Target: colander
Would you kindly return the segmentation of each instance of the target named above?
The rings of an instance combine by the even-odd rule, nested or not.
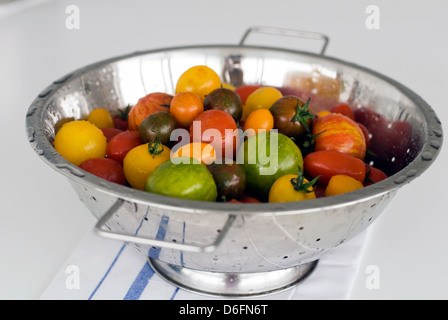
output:
[[[317,267],[320,258],[336,247],[351,239],[373,223],[401,187],[415,179],[431,165],[439,153],[443,137],[441,123],[433,109],[417,94],[396,81],[367,68],[324,55],[329,37],[316,33],[265,27],[249,28],[238,45],[202,45],[175,47],[133,53],[92,64],[74,71],[55,81],[42,91],[32,103],[26,115],[26,127],[28,139],[36,154],[52,168],[67,177],[80,199],[98,220],[95,229],[102,236],[129,243],[146,256],[156,272],[169,281],[183,288],[204,294],[242,297],[262,295],[287,289],[303,280]],[[274,86],[283,89],[285,93],[312,96],[314,111],[327,108],[337,100],[348,104],[357,112],[371,115],[364,123],[372,134],[371,145],[377,155],[376,164],[390,175],[387,179],[363,189],[341,195],[294,203],[231,204],[185,200],[157,195],[108,182],[84,171],[68,162],[56,152],[52,144],[55,134],[55,126],[65,118],[81,119],[95,108],[106,108],[112,112],[136,103],[138,99],[151,92],[174,93],[177,78],[188,68],[199,64],[208,66],[220,73],[223,81],[233,85],[254,84]],[[321,53],[314,53],[273,47],[244,44],[251,32],[316,39],[323,43]],[[377,138],[391,136],[394,123],[405,123],[411,130],[406,137],[386,147]],[[380,120],[392,124],[378,131]],[[336,98],[330,94],[337,88]]]

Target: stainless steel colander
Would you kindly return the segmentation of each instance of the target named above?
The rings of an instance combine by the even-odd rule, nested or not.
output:
[[[316,266],[318,260],[329,251],[349,240],[373,223],[402,185],[412,181],[425,171],[437,157],[442,144],[442,129],[440,120],[430,106],[414,92],[386,76],[355,64],[323,55],[329,38],[319,34],[290,30],[256,27],[248,30],[238,45],[205,45],[168,48],[135,53],[99,62],[74,71],[55,81],[41,92],[31,105],[26,116],[26,128],[29,141],[37,154],[55,170],[66,176],[81,200],[99,221],[95,228],[100,235],[131,243],[149,258],[151,264],[158,273],[175,284],[197,292],[220,295],[245,296],[265,294],[287,288],[303,280]],[[191,66],[200,64],[207,65],[221,73],[222,79],[233,85],[256,84],[275,86],[294,93],[320,96],[318,85],[304,92],[303,85],[318,84],[321,79],[326,79],[330,85],[339,83],[338,100],[350,104],[356,110],[367,110],[391,123],[395,121],[407,123],[412,130],[408,139],[378,150],[384,155],[378,163],[391,174],[389,178],[369,187],[342,195],[295,203],[264,204],[238,204],[199,202],[166,197],[107,182],[74,166],[57,153],[52,145],[56,124],[62,119],[72,117],[76,119],[84,117],[94,108],[104,107],[112,111],[135,104],[139,98],[151,92],[174,92],[176,82],[181,73]],[[244,40],[252,32],[319,38],[324,44],[321,54],[270,47],[246,45]],[[315,110],[329,106],[334,99],[328,96],[313,105]],[[370,131],[375,132],[375,120],[366,123]]]

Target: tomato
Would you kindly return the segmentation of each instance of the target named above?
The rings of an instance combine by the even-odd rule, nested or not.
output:
[[[357,121],[362,124],[368,129],[370,138],[369,147],[370,152],[365,160],[368,163],[373,162],[375,167],[385,172],[388,176],[393,174],[405,167],[411,161],[415,158],[417,152],[414,147],[418,145],[414,140],[412,125],[408,122],[403,120],[389,121],[381,115],[370,108],[364,107],[355,110],[355,116]]]
[[[239,140],[236,122],[230,114],[221,110],[207,110],[200,114],[195,120],[190,127],[190,135],[193,142],[202,142],[211,144],[215,150],[217,159],[227,158],[234,159]]]
[[[260,203],[262,202],[254,197],[252,197],[248,195],[246,195],[244,194],[240,199],[242,203]]]
[[[207,143],[199,142],[194,142],[184,145],[179,148],[174,152],[172,152],[171,157],[172,159],[178,157],[186,157],[196,159],[197,161],[206,165],[213,163],[216,159],[216,153],[212,145]]]
[[[341,114],[337,114],[333,113],[321,118],[317,118],[314,124],[312,134],[316,136],[314,140],[315,144],[315,151],[324,150],[332,150],[347,154],[359,159],[363,160],[366,153],[366,145],[364,136],[362,131],[355,121]]]
[[[302,200],[316,199],[316,195],[313,188],[315,181],[311,182],[304,178],[302,173],[299,169],[299,174],[289,174],[282,176],[275,181],[270,189],[269,194],[269,203],[285,202],[304,201]]]
[[[318,180],[321,183],[327,185],[332,176],[342,174],[350,176],[361,182],[365,181],[366,169],[365,163],[361,160],[340,152],[323,150],[324,151],[315,151],[307,155],[304,159],[304,168],[307,173],[314,178],[320,176]]]
[[[256,110],[261,109],[269,109],[273,104],[276,101],[282,97],[282,93],[277,89],[273,87],[260,87],[253,92],[249,95],[243,108],[242,120],[246,120],[250,113]]]
[[[99,129],[106,128],[114,128],[115,126],[111,115],[107,109],[102,108],[98,108],[91,111],[88,116],[86,120],[96,125]]]
[[[303,170],[303,158],[300,150],[294,142],[289,138],[282,134],[271,131],[269,132],[262,132],[256,135],[249,137],[239,149],[236,162],[243,165],[245,171],[248,191],[250,195],[262,201],[267,200],[271,186],[278,178],[286,174],[296,174],[299,167]]]
[[[156,168],[149,176],[145,185],[145,191],[172,197],[192,200],[205,201],[216,201],[217,195],[217,188],[212,175],[204,164],[180,161],[177,165],[170,161],[165,161]]]
[[[204,111],[204,107],[202,101],[198,95],[192,92],[181,92],[176,94],[171,102],[170,109],[170,113],[174,118],[180,127],[188,128],[196,117]]]
[[[119,129],[113,128],[102,128],[101,130],[106,138],[106,141],[109,142],[112,138],[118,134],[123,132],[124,131]]]
[[[367,170],[364,182],[364,186],[367,186],[376,183],[385,179],[388,177],[383,171],[368,164],[366,164],[366,170]]]
[[[361,123],[357,122],[358,125],[362,131],[364,136],[366,147],[367,148],[369,147],[370,141],[370,134],[367,128]]]
[[[123,109],[118,109],[117,112],[118,114],[113,117],[113,120],[115,128],[125,131],[128,130],[129,127],[128,122],[129,113],[132,107],[130,106],[132,105],[128,105]]]
[[[106,156],[107,141],[102,131],[92,123],[84,120],[78,120],[65,123],[56,134],[53,143],[56,151],[68,161],[77,166],[86,160],[93,158],[102,158]]]
[[[109,158],[115,159],[121,163],[123,162],[123,160],[128,152],[135,147],[142,144],[138,131],[131,131],[127,130],[115,136],[111,139],[107,145],[106,155]]]
[[[355,116],[354,113],[351,108],[348,104],[340,104],[331,108],[331,112],[333,113],[337,113],[342,114],[348,117],[353,120],[355,120]]]
[[[243,105],[240,97],[235,91],[225,88],[218,88],[209,93],[206,97],[204,101],[204,110],[209,110],[213,109],[222,110],[227,112],[237,121],[241,120],[243,109]]]
[[[236,199],[240,198],[245,190],[246,186],[246,178],[244,168],[240,165],[234,162],[230,163],[231,164],[221,163],[219,164],[215,163],[208,165],[208,169],[212,174],[216,184],[218,192],[218,200],[225,201],[229,199]]]
[[[150,174],[161,164],[170,159],[170,149],[165,146],[157,144],[148,144],[143,144],[133,148],[127,153],[123,161],[123,167],[125,176],[129,184],[134,188],[140,190],[144,190],[146,182]]]
[[[216,89],[221,88],[221,82],[220,78],[216,72],[208,66],[202,65],[198,65],[190,68],[185,71],[179,78],[176,85],[175,93],[176,95],[181,92],[192,92],[198,95],[202,102],[205,98],[210,92]]]
[[[306,103],[296,96],[283,96],[275,102],[269,109],[274,118],[274,128],[278,129],[279,132],[291,137],[298,137],[310,131],[312,126],[312,119],[316,117],[309,109],[309,101]]]
[[[173,96],[169,94],[160,92],[155,92],[147,95],[143,97],[138,100],[137,104],[132,107],[129,112],[128,119],[129,130],[134,131],[138,131],[139,126],[143,120],[147,118],[150,115],[157,111],[162,111],[169,112],[169,107]]]
[[[162,144],[167,146],[171,145],[171,133],[177,128],[177,124],[175,119],[171,114],[164,111],[157,111],[146,118],[140,125],[138,131],[142,142],[145,143],[151,142],[158,138]]]
[[[363,188],[363,183],[350,176],[346,175],[335,175],[331,177],[325,191],[325,196],[332,196],[341,194],[357,190]]]
[[[247,118],[244,124],[244,131],[248,133],[248,136],[258,133],[262,131],[270,131],[274,126],[274,119],[272,113],[267,109],[260,109],[252,112]]]
[[[123,169],[121,163],[113,159],[105,158],[93,158],[85,161],[80,164],[79,167],[84,170],[108,181],[123,185],[126,185],[126,180]]]

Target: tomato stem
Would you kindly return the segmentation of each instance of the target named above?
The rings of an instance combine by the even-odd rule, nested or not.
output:
[[[302,107],[300,104],[300,100],[298,99],[297,98],[296,113],[292,120],[293,123],[298,122],[300,122],[306,130],[307,132],[311,131],[307,121],[316,117],[309,109],[310,98],[308,98],[307,102]]]
[[[151,155],[155,156],[163,152],[164,149],[160,139],[159,137],[154,138],[156,139],[151,140],[148,144],[148,150]],[[161,148],[159,147],[162,146]]]
[[[128,104],[124,109],[118,109],[118,117],[125,120],[128,120],[129,113],[132,107],[132,106]]]
[[[292,178],[291,181],[292,186],[293,184],[294,190],[306,193],[310,193],[314,191],[313,187],[310,191],[309,188],[314,186],[320,176],[315,177],[314,179],[308,182],[303,181],[305,178],[302,171],[300,167],[299,166],[299,170],[297,178]]]

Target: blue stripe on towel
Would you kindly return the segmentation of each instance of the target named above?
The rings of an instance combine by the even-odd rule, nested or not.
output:
[[[124,298],[124,300],[138,300],[145,289],[150,279],[151,279],[155,272],[150,266],[148,262],[146,262],[134,281]],[[162,216],[158,231],[156,235],[156,240],[162,240],[165,238],[169,219],[170,218],[166,216]],[[159,256],[161,248],[151,247],[148,254],[150,256],[157,259]]]

